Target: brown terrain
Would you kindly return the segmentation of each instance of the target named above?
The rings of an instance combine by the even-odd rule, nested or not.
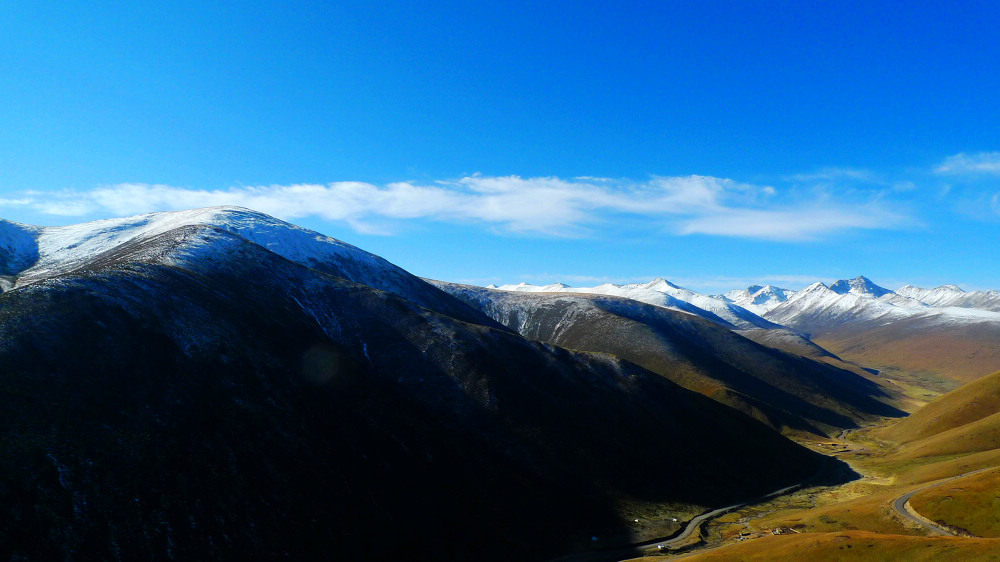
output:
[[[845,432],[841,438],[810,443],[813,448],[844,460],[863,477],[845,485],[806,488],[761,504],[748,506],[717,518],[702,527],[700,536],[682,549],[644,549],[645,561],[681,558],[688,560],[1000,560],[1000,393],[1000,371],[963,386],[915,410],[907,419],[883,421],[858,430]]]

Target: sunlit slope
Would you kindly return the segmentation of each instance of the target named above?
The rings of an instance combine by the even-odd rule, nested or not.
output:
[[[937,375],[962,383],[973,381],[1000,368],[1000,324],[993,322],[981,322],[942,324],[931,318],[912,318],[899,320],[887,325],[845,327],[814,335],[814,340],[825,348],[846,359],[870,366]]]
[[[909,416],[873,433],[877,438],[900,443],[907,443],[931,437],[987,418],[1000,412],[1000,371],[962,386],[929,403]],[[988,428],[991,422],[986,422],[980,429]],[[1000,447],[1000,442],[995,446]]]
[[[688,562],[719,561],[766,561],[787,562],[866,561],[904,560],[909,561],[946,561],[965,562],[970,560],[993,561],[1000,560],[1000,539],[973,539],[962,537],[921,537],[879,534],[863,531],[845,531],[834,533],[808,533],[765,537],[686,557]],[[644,559],[651,562],[664,560],[662,558],[653,557]]]
[[[910,500],[912,506],[917,512],[934,521],[943,521],[952,526],[960,528],[975,536],[984,537],[1000,537],[1000,468],[969,476],[916,494]]]
[[[766,318],[806,336],[843,359],[864,365],[905,375],[932,376],[947,379],[940,387],[947,390],[948,380],[963,383],[996,371],[1000,365],[1000,312],[960,307],[933,306],[878,286],[865,277],[843,280],[828,286],[816,283],[798,292],[765,314]]]

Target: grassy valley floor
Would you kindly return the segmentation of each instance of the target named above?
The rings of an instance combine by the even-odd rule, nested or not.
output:
[[[873,434],[884,434],[891,421],[848,432],[840,438],[808,443],[812,448],[846,461],[862,478],[840,486],[807,488],[772,500],[728,513],[703,526],[699,537],[681,549],[645,549],[643,560],[801,560],[1000,560],[1000,443],[982,444],[983,450],[954,453],[942,446],[941,451],[928,451],[925,440],[902,445],[876,438]],[[917,489],[908,504],[921,516],[963,536],[935,536],[937,532],[907,518],[893,507],[897,499]],[[962,478],[947,480],[981,469],[988,469]]]

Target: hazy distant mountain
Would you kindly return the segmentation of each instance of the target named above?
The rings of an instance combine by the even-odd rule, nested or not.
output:
[[[10,288],[0,295],[0,455],[0,548],[10,559],[263,559],[372,559],[395,553],[420,559],[542,560],[592,542],[628,537],[622,507],[637,502],[691,506],[719,505],[783,486],[815,472],[819,457],[747,417],[615,356],[570,351],[526,339],[506,329],[455,319],[453,310],[472,320],[483,315],[370,254],[243,209],[213,209],[187,213],[168,213],[54,229],[4,223],[3,257]],[[340,278],[350,275],[395,289],[394,294]]]
[[[698,293],[678,286],[663,279],[659,278],[647,283],[619,285],[606,283],[596,287],[582,288],[573,288],[560,283],[546,286],[539,286],[522,283],[515,285],[504,285],[496,288],[502,290],[522,292],[561,292],[599,294],[623,297],[650,304],[674,309],[694,314],[729,328],[738,329],[763,328],[775,328],[779,326],[738,305]]]
[[[966,292],[955,285],[945,285],[932,289],[920,289],[909,284],[895,291],[897,294],[914,299],[931,306],[940,307],[957,307],[981,309],[1000,312],[1000,290]]]
[[[859,421],[903,413],[878,400],[890,397],[877,385],[853,372],[759,345],[719,325],[672,310],[620,297],[564,292],[520,292],[496,290],[439,282],[431,282],[526,337],[574,349],[612,353],[767,422],[778,428],[790,428],[818,433],[855,426]],[[763,334],[782,332],[785,337],[797,337],[783,330],[751,330]],[[808,353],[823,351],[813,344],[799,344],[812,346]]]

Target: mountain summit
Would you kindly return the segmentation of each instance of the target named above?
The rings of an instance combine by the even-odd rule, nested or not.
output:
[[[870,296],[878,298],[893,292],[874,283],[869,279],[863,276],[859,276],[850,280],[839,280],[829,286],[830,291],[840,294],[854,294]]]

